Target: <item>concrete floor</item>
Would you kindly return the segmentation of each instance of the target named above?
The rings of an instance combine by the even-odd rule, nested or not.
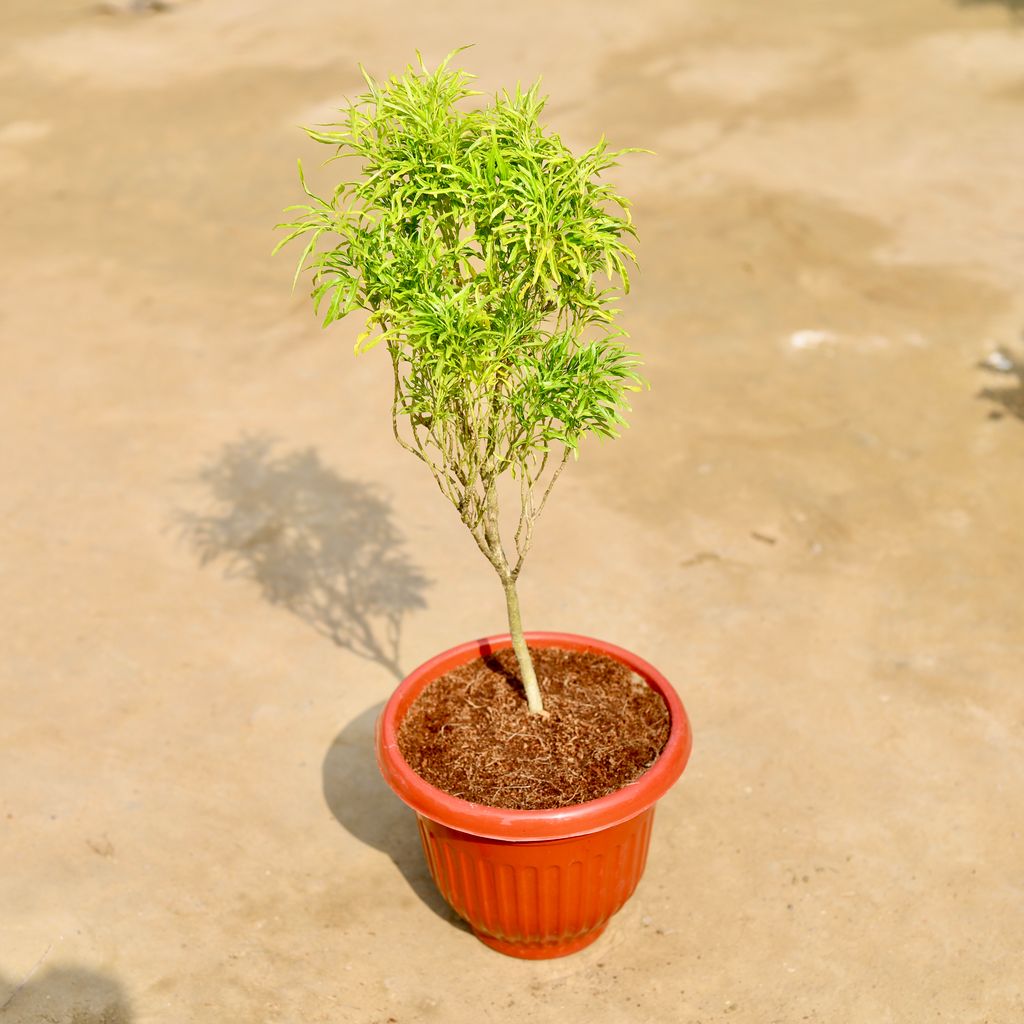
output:
[[[0,216],[5,287],[0,293],[3,655],[0,739],[0,1021],[87,1024],[442,1021],[1020,1024],[1024,1019],[1024,699],[1021,674],[1024,487],[1024,375],[980,366],[998,348],[1024,366],[1024,31],[1007,5],[943,0],[606,2],[512,5],[184,0],[157,14],[58,0],[6,0],[0,50]],[[327,118],[359,85],[357,60],[381,75],[474,40],[463,61],[487,91],[544,74],[550,121],[574,147],[597,139],[658,150],[624,164],[617,182],[635,201],[642,272],[623,314],[652,382],[621,441],[589,445],[558,484],[521,583],[526,625],[595,634],[638,651],[675,681],[695,724],[695,753],[682,782],[660,805],[647,877],[597,945],[563,962],[519,963],[485,950],[432,894],[410,817],[379,782],[371,755],[372,720],[400,674],[449,645],[503,628],[498,582],[427,475],[390,437],[387,365],[380,352],[353,359],[354,322],[321,332],[302,293],[290,296],[291,257],[269,258],[280,208],[296,199],[295,158],[320,156],[295,126]]]

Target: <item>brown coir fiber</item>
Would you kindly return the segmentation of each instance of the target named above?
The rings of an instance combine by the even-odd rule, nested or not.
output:
[[[508,648],[456,668],[430,683],[415,701],[399,728],[398,743],[403,757],[422,778],[450,794],[480,804],[512,809],[557,808],[602,797],[637,779],[654,762],[668,740],[670,721],[665,700],[625,666],[602,654],[550,648],[531,649],[547,717],[529,714],[514,653]]]

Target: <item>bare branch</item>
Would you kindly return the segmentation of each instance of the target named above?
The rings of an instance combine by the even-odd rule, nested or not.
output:
[[[516,579],[521,571],[525,557],[532,541],[533,525],[539,518],[547,502],[549,496],[569,457],[570,450],[567,446],[563,451],[563,455],[551,478],[535,511],[533,511],[533,496],[532,487],[529,495],[530,513],[526,521],[525,535],[521,550],[517,543],[518,558],[512,570],[512,578]],[[545,464],[547,459],[547,452],[545,452]]]
[[[562,458],[546,488],[536,514],[535,519],[539,518],[544,508],[555,483],[560,475],[569,458],[570,452],[569,448],[565,446]]]

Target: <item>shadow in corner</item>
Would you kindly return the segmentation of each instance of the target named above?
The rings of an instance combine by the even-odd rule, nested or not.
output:
[[[409,611],[425,607],[423,593],[430,583],[404,553],[402,537],[392,523],[391,505],[370,485],[343,478],[324,465],[313,448],[276,454],[274,440],[264,437],[247,437],[227,445],[198,472],[198,480],[208,491],[208,507],[202,512],[179,510],[174,517],[203,565],[221,561],[229,578],[246,578],[258,585],[265,599],[292,612],[340,647],[387,668],[398,680],[404,677],[399,661],[402,620]]]
[[[1024,421],[1024,364],[1015,361],[1009,353],[1000,348],[989,360],[978,364],[980,369],[999,374],[1005,377],[1015,378],[1016,383],[1009,386],[999,387],[984,387],[977,393],[977,397],[992,402],[1001,407],[1001,411],[994,408],[989,414],[989,418],[1000,419],[1007,413]]]
[[[998,5],[1004,7],[1016,19],[1024,19],[1024,0],[957,0],[959,6],[963,7],[986,6]]]
[[[468,931],[467,926],[440,895],[429,873],[419,838],[415,814],[399,800],[384,781],[377,768],[374,747],[374,728],[384,703],[379,703],[359,715],[336,736],[326,754],[322,768],[322,781],[325,800],[335,819],[355,838],[387,854],[420,900],[445,920]]]
[[[38,973],[32,971],[20,982],[11,981],[0,972],[0,1021],[4,1024],[31,1024],[49,1022],[72,1024],[131,1024],[133,1017],[130,1005],[121,986],[109,976],[80,967],[53,967]]]

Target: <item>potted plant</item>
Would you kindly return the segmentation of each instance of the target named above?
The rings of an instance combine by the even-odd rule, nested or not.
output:
[[[420,63],[381,83],[362,70],[369,90],[350,104],[340,123],[306,130],[312,138],[359,162],[358,175],[341,181],[325,198],[312,193],[298,164],[306,202],[294,207],[283,241],[306,240],[296,273],[312,271],[314,306],[327,325],[359,309],[369,314],[354,347],[359,354],[382,344],[393,366],[392,426],[397,442],[425,465],[497,574],[505,596],[509,632],[442,652],[403,680],[382,713],[377,730],[378,763],[389,785],[417,812],[427,861],[440,890],[486,944],[514,956],[540,958],[564,955],[591,943],[634,889],[644,868],[655,803],[681,775],[692,738],[684,708],[667,680],[649,663],[620,647],[574,634],[524,632],[516,586],[536,523],[563,468],[585,436],[614,437],[627,409],[626,395],[642,383],[623,330],[615,327],[617,287],[629,292],[629,203],[600,178],[625,150],[609,151],[604,139],[578,156],[538,120],[545,102],[535,84],[466,109],[472,76],[449,66],[456,49],[432,72]],[[593,720],[577,717],[599,689],[611,703]],[[501,718],[505,731],[482,738],[476,730]],[[512,494],[514,528],[502,520]]]

